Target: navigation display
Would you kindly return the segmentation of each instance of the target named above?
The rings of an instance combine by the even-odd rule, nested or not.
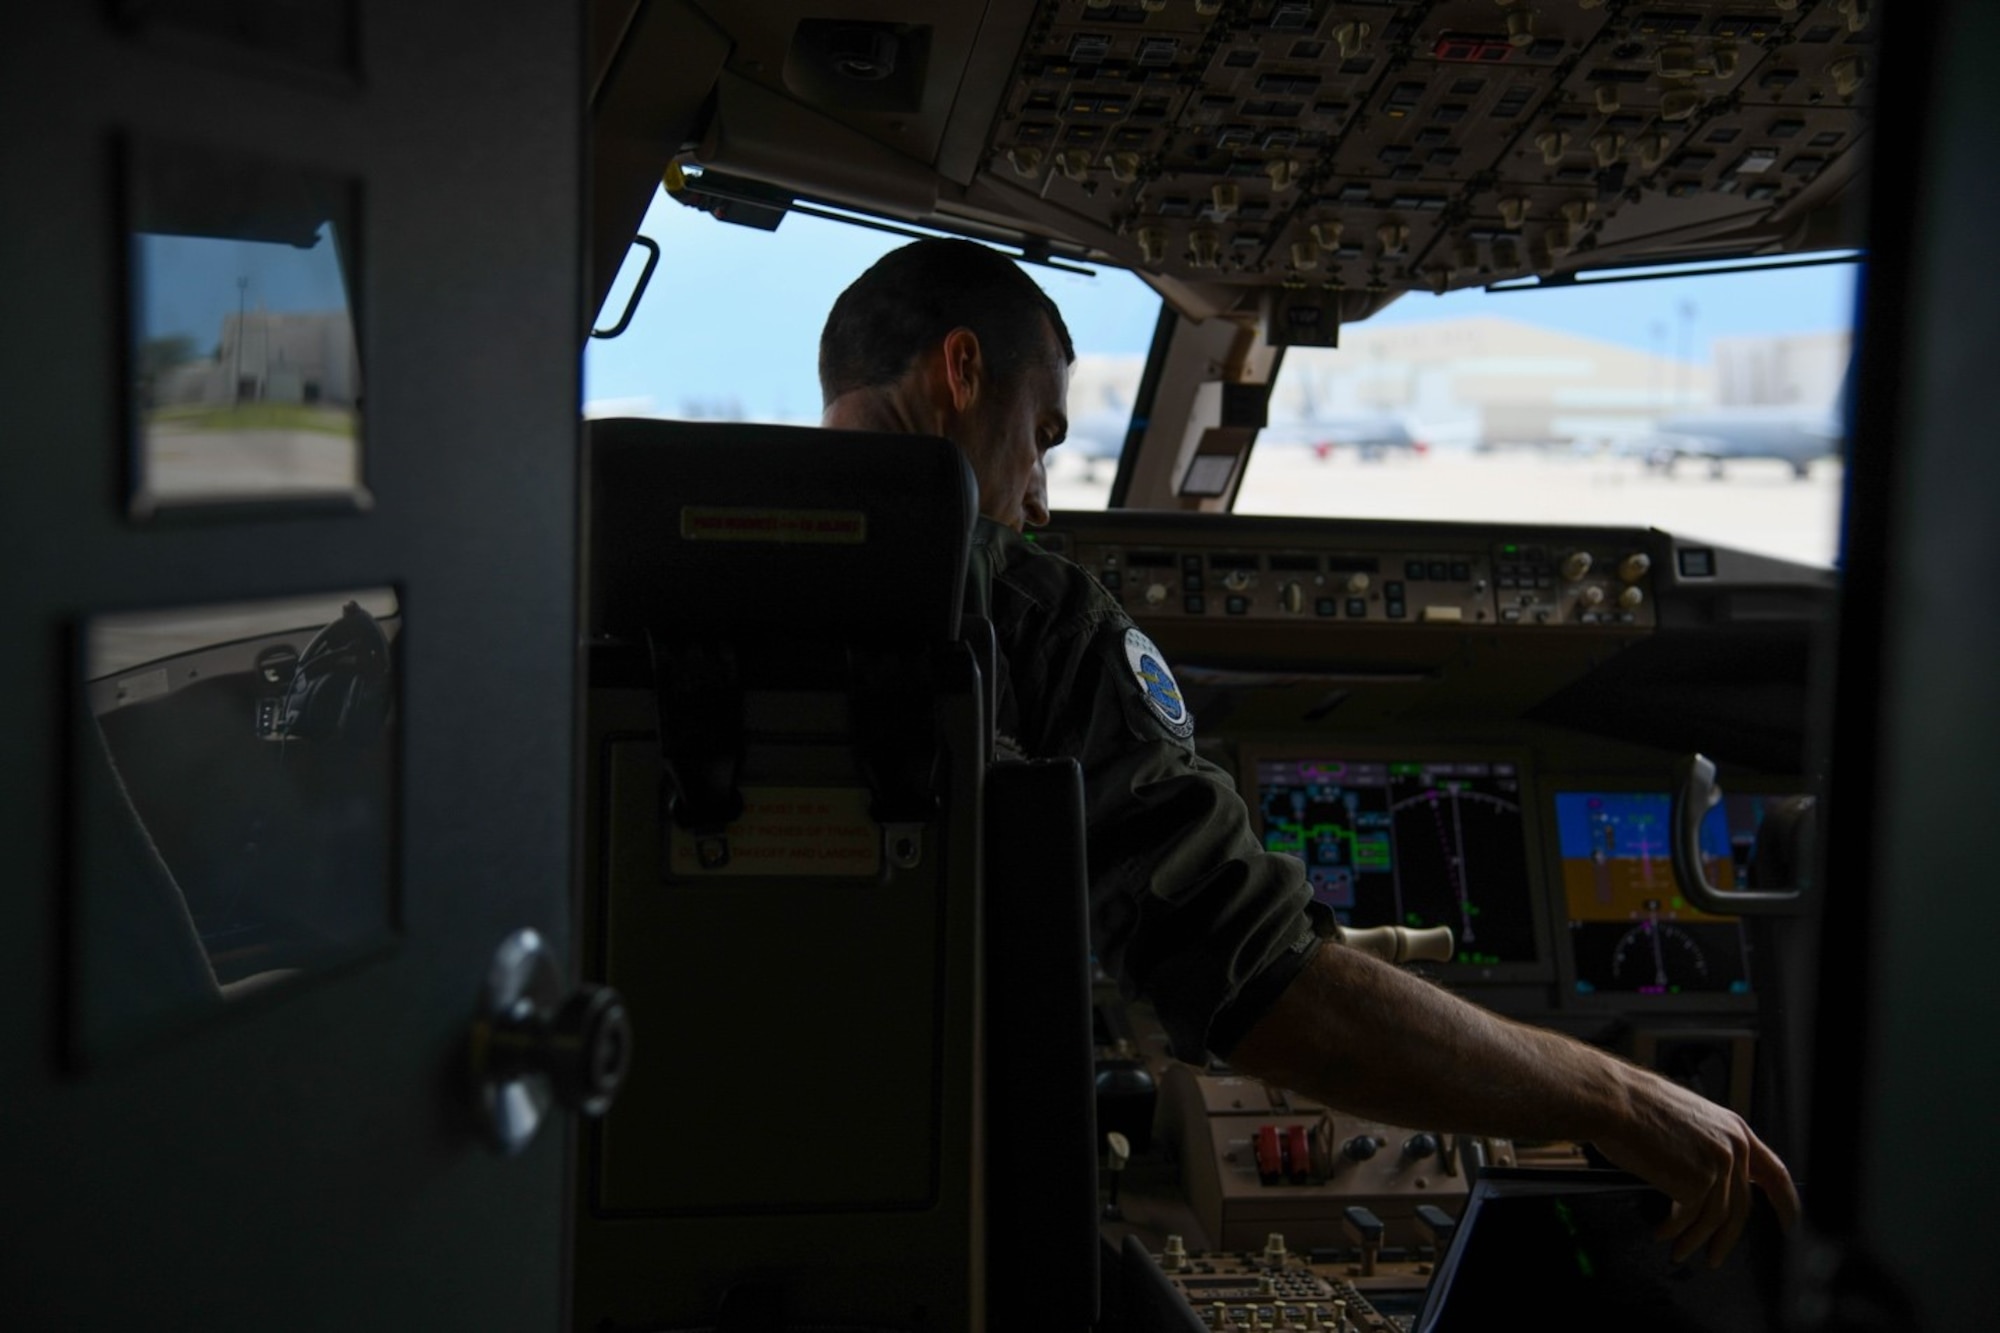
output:
[[[1329,907],[1344,926],[1449,926],[1453,932],[1459,963],[1482,966],[1538,962],[1518,765],[1497,761],[1411,761],[1263,758],[1256,762],[1256,787],[1266,849],[1302,860],[1317,900]]]
[[[1576,991],[1585,995],[1601,992],[1652,995],[1752,993],[1748,939],[1738,919],[1703,913],[1682,897],[1670,863],[1670,802],[1666,793],[1562,791],[1555,795],[1561,870]],[[1747,866],[1767,797],[1732,794],[1708,815],[1701,830],[1701,856],[1709,881],[1725,891],[1737,886]]]

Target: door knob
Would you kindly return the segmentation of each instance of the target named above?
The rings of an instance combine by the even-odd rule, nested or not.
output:
[[[621,997],[611,987],[585,984],[565,996],[560,966],[538,932],[521,929],[502,942],[488,970],[471,1034],[470,1057],[480,1116],[492,1147],[509,1156],[525,1150],[556,1105],[595,1118],[607,1111],[630,1069],[632,1036],[628,1013]]]

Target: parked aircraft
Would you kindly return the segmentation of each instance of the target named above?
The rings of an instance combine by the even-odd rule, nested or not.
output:
[[[1648,466],[1670,474],[1683,459],[1706,463],[1711,477],[1721,477],[1728,461],[1758,459],[1788,463],[1797,478],[1805,478],[1815,460],[1840,456],[1847,428],[1832,409],[1814,411],[1780,406],[1725,409],[1662,418],[1655,431],[1623,444],[1620,451],[1641,456]]]

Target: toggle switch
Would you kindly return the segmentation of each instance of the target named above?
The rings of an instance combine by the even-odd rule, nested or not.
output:
[[[1431,1244],[1440,1256],[1449,1248],[1458,1225],[1457,1220],[1434,1204],[1420,1204],[1415,1211],[1415,1220],[1419,1231]]]
[[[1343,1214],[1343,1225],[1348,1234],[1359,1241],[1362,1249],[1362,1276],[1375,1277],[1385,1226],[1383,1221],[1366,1206],[1354,1205],[1346,1208]]]

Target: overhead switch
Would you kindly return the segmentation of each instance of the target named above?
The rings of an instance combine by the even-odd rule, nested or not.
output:
[[[1691,118],[1699,109],[1703,100],[1701,94],[1693,88],[1673,88],[1664,93],[1661,100],[1660,113],[1662,119],[1668,121],[1683,121]]]
[[[1865,77],[1865,63],[1860,55],[1851,55],[1835,61],[1829,67],[1828,71],[1834,82],[1836,94],[1843,97],[1851,96],[1860,89]]]

